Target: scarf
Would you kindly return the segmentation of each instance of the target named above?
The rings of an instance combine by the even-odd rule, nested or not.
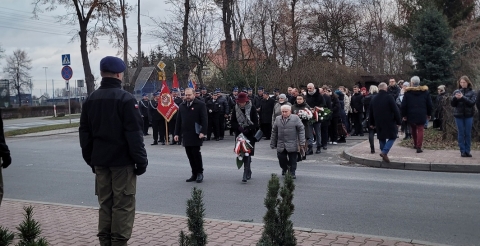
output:
[[[316,89],[314,89],[313,92],[310,92],[308,91],[309,96],[310,95],[314,95],[316,93]]]
[[[247,103],[245,106],[245,115],[242,111],[240,107],[236,103],[235,108],[237,121],[239,125],[240,126],[244,128],[245,127],[250,126],[254,124],[251,120],[250,118],[250,114],[252,106],[251,103]]]

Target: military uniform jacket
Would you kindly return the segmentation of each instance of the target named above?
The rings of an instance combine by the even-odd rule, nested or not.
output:
[[[148,163],[146,151],[144,147],[143,136],[143,123],[136,99],[129,93],[121,89],[121,81],[114,78],[103,78],[101,82],[101,86],[88,97],[83,105],[83,109],[81,114],[79,132],[80,144],[82,151],[82,155],[86,163],[91,166],[116,166],[137,165],[137,167],[146,167]]]
[[[200,132],[206,135],[208,126],[208,120],[207,111],[205,103],[195,98],[190,106],[188,106],[186,101],[179,105],[179,109],[177,113],[177,117],[175,131],[175,135],[182,136],[183,141],[182,142],[183,146],[187,147],[190,146],[202,146],[203,140],[199,138],[199,134],[196,133],[196,124],[202,127]]]
[[[149,107],[150,115],[152,119],[152,121],[155,120],[159,120],[163,119],[162,115],[158,112],[157,105],[158,107],[158,102],[154,100],[150,100],[149,103]]]
[[[140,100],[139,102],[139,106],[141,114],[144,117],[149,117],[149,100]]]

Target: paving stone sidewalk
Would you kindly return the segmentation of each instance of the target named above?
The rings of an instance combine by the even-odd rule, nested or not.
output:
[[[52,246],[83,246],[98,245],[96,234],[98,215],[98,209],[90,207],[65,205],[5,199],[0,208],[0,225],[16,231],[15,227],[23,220],[23,206],[34,205],[34,218],[41,223],[42,234]],[[132,237],[128,245],[135,246],[178,245],[178,236],[181,230],[187,231],[186,217],[170,215],[136,212],[135,223]],[[403,239],[372,237],[372,236],[347,234],[302,228],[294,228],[298,245],[361,246],[393,245],[400,246],[425,245],[435,245],[433,244],[419,241]],[[255,245],[260,238],[263,228],[261,224],[219,220],[205,219],[205,227],[208,237],[208,245],[222,246],[231,245]]]
[[[375,139],[375,154],[371,154],[368,140],[360,143],[350,148],[344,150],[343,155],[346,159],[361,164],[374,167],[424,171],[456,172],[473,173],[480,173],[480,151],[471,151],[473,158],[461,157],[459,150],[432,150],[424,149],[422,153],[416,153],[416,150],[412,148],[403,147],[399,145],[400,141],[396,141],[394,145],[388,154],[391,163],[385,163],[379,155],[380,151],[378,141],[379,140]]]

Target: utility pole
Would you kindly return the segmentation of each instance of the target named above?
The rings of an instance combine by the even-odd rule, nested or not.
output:
[[[48,87],[47,72],[47,68],[49,67],[43,67],[45,70],[46,85],[46,91],[45,89],[47,95],[48,92]]]
[[[54,92],[55,94],[54,89],[54,81],[52,78],[52,99],[56,98],[55,97],[55,95]]]

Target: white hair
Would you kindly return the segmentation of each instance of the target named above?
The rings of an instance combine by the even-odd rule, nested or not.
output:
[[[414,76],[410,79],[411,85],[412,87],[416,87],[419,86],[420,82],[420,78],[418,76]]]
[[[377,93],[379,92],[379,88],[377,86],[373,85],[371,85],[369,89],[369,93],[372,94]]]
[[[291,106],[289,105],[282,105],[281,108],[281,110],[288,109],[286,110],[291,110]]]
[[[309,83],[307,86],[307,88],[311,86],[311,87],[315,88],[315,85],[313,83]]]
[[[385,82],[381,82],[378,86],[378,89],[382,90],[386,90],[388,86]]]

